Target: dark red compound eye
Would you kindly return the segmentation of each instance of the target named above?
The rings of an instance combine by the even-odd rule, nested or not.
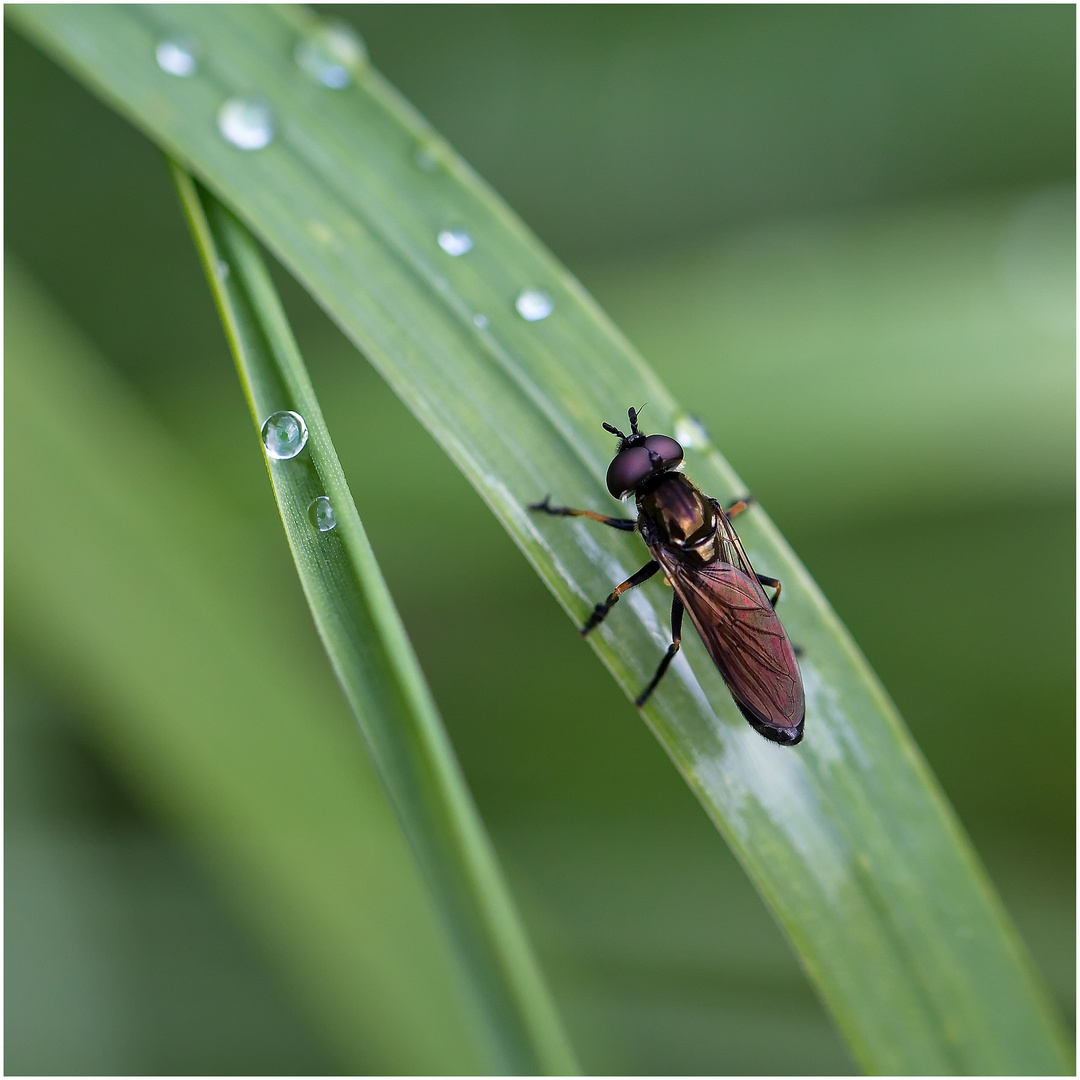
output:
[[[658,454],[663,460],[664,468],[670,468],[680,463],[683,459],[683,448],[676,440],[668,436],[660,434],[655,434],[647,437],[642,445]]]
[[[652,474],[677,465],[683,458],[682,446],[675,440],[665,435],[652,435],[645,438],[644,443],[620,451],[612,461],[607,472],[606,480],[609,492],[615,497],[620,499],[635,489]],[[659,455],[660,461],[655,460],[654,455]]]
[[[609,465],[606,479],[609,492],[615,497],[620,499],[638,486],[649,474],[653,468],[648,450],[641,446],[636,446],[619,452]]]

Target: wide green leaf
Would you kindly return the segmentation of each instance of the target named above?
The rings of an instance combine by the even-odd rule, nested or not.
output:
[[[566,271],[337,33],[327,32],[302,11],[256,7],[110,8],[40,7],[8,9],[22,28],[184,164],[247,224],[348,333],[470,479],[575,621],[646,558],[639,541],[581,522],[532,518],[524,506],[547,493],[566,504],[612,511],[602,478],[613,445],[599,425],[646,401],[649,428],[674,433],[687,445],[687,470],[710,495],[733,500],[744,489],[700,425],[678,404]],[[874,1072],[1048,1073],[1069,1071],[1068,1049],[1028,960],[950,809],[878,682],[807,574],[758,507],[739,530],[757,568],[784,580],[783,618],[793,638],[805,648],[807,739],[794,751],[765,744],[742,720],[702,647],[693,635],[644,715],[773,910],[863,1067]],[[638,693],[666,645],[667,600],[658,586],[629,595],[591,642],[628,694]],[[261,148],[241,149],[221,135],[221,110],[230,99],[265,101],[273,137]],[[162,42],[186,39],[198,68],[182,78],[159,67],[154,53]],[[473,245],[439,245],[440,232],[465,230]],[[546,305],[522,302],[527,289],[549,296],[552,311],[537,319]]]

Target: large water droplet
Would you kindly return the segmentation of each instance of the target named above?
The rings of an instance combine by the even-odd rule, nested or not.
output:
[[[441,155],[437,144],[431,142],[420,145],[416,150],[414,156],[414,161],[418,168],[425,172],[432,173],[437,169],[441,160]]]
[[[469,233],[462,229],[442,230],[438,235],[437,240],[443,251],[452,256],[459,256],[465,254],[473,248],[473,241]]]
[[[684,414],[676,419],[674,437],[684,448],[704,448],[710,444],[709,436],[703,424],[695,418]]]
[[[476,327],[482,329],[486,329],[489,325],[489,319],[487,315],[482,313],[478,313],[473,316],[473,322]]]
[[[301,415],[292,411],[280,411],[272,414],[265,422],[262,428],[262,440],[268,456],[278,460],[286,460],[297,456],[303,449],[308,439],[308,429],[306,423]]]
[[[320,495],[314,499],[308,508],[308,516],[311,522],[319,532],[327,532],[335,528],[337,523],[331,500],[326,496]]]
[[[342,89],[348,86],[364,67],[367,59],[366,49],[363,42],[351,27],[343,22],[336,21],[321,25],[309,36],[298,42],[294,55],[296,62],[305,73],[321,85],[334,89]]]
[[[195,45],[189,38],[168,39],[159,43],[155,52],[156,61],[162,70],[177,77],[188,77],[195,73],[197,66],[197,57]]]
[[[275,134],[272,114],[269,107],[266,103],[254,98],[233,98],[224,103],[218,113],[218,127],[225,139],[238,148],[245,150],[255,150],[263,148],[271,142]]]
[[[542,290],[531,288],[521,292],[515,303],[516,311],[527,321],[538,321],[547,317],[553,312],[554,302],[551,296]]]

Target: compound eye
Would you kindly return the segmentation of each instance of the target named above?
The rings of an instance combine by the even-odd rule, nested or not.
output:
[[[609,465],[606,479],[609,492],[616,498],[620,499],[635,489],[653,470],[649,452],[642,444],[619,452]]]
[[[668,436],[660,434],[656,434],[646,437],[643,446],[657,454],[662,458],[664,466],[670,468],[680,463],[683,459],[683,448],[676,440]]]

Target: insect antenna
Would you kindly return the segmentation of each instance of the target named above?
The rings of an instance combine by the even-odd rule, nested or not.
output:
[[[602,425],[604,429],[610,433],[615,435],[624,441],[627,438],[622,431],[606,422],[605,421]]]

